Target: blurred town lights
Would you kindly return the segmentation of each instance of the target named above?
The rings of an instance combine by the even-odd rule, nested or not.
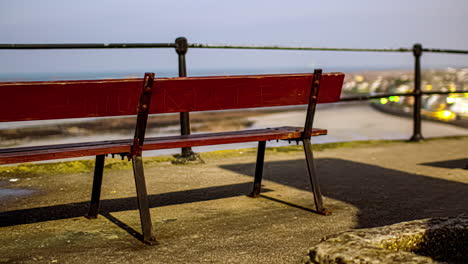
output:
[[[455,119],[456,117],[455,113],[452,112],[447,110],[443,110],[436,113],[436,117],[437,117],[442,120],[447,121],[449,121]]]
[[[446,101],[448,104],[452,104],[455,103],[456,99],[453,97],[448,97],[447,96]]]
[[[390,96],[388,100],[392,102],[399,102],[400,99],[399,96]]]
[[[381,104],[387,104],[388,103],[388,99],[386,98],[381,98],[380,101]]]

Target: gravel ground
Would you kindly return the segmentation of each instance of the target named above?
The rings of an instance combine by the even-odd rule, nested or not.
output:
[[[309,247],[319,242],[322,237],[352,229],[372,227],[430,217],[453,216],[468,212],[468,170],[463,168],[468,165],[468,138],[435,139],[420,143],[397,142],[350,148],[346,147],[315,152],[325,206],[334,213],[328,217],[313,213],[313,201],[309,186],[302,152],[267,152],[266,157],[263,196],[254,200],[245,196],[251,189],[255,155],[248,152],[231,157],[213,155],[205,157],[206,164],[190,165],[155,164],[146,168],[147,183],[150,196],[152,219],[159,245],[153,246],[144,245],[134,238],[135,232],[140,232],[138,212],[136,208],[134,183],[130,170],[109,170],[104,174],[102,213],[95,221],[84,218],[91,189],[92,173],[53,175],[40,175],[28,178],[20,175],[0,179],[0,188],[11,191],[3,195],[0,206],[0,263],[299,263]]]

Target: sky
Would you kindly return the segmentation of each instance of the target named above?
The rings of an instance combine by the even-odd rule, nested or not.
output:
[[[247,0],[225,1],[218,0],[138,1],[105,0],[99,1],[84,0],[76,1],[53,0],[1,0],[0,5],[0,44],[37,43],[170,43],[180,36],[186,37],[190,43],[215,44],[264,45],[364,48],[390,48],[411,47],[415,43],[421,43],[423,47],[468,50],[468,0],[356,0],[308,1]],[[187,54],[188,74],[249,72],[310,71],[318,67],[331,71],[335,69],[358,69],[413,68],[413,59],[411,53],[373,53],[296,51],[208,50],[192,49]],[[0,76],[37,73],[49,76],[66,76],[71,73],[85,72],[102,73],[118,72],[123,75],[132,75],[149,71],[164,74],[177,74],[177,58],[174,49],[145,49],[113,50],[0,50]],[[468,55],[426,54],[422,58],[423,68],[468,67]]]

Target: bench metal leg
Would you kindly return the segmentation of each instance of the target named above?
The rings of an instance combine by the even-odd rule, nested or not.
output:
[[[316,209],[319,213],[324,214],[329,214],[329,213],[323,206],[322,196],[317,176],[315,163],[314,161],[311,144],[310,139],[303,139],[304,152],[305,152],[306,159],[308,172],[313,194],[314,194],[314,198]]]
[[[135,181],[136,186],[138,206],[139,210],[142,229],[143,237],[143,242],[150,244],[155,244],[156,240],[153,234],[152,225],[149,208],[149,203],[146,186],[144,174],[143,164],[141,155],[132,155],[132,162]]]
[[[256,164],[255,174],[253,190],[248,196],[254,198],[260,197],[259,196],[261,189],[261,184],[263,171],[264,163],[264,157],[265,153],[266,141],[259,141],[258,148]]]
[[[85,216],[89,219],[96,219],[99,209],[102,182],[104,165],[105,161],[105,155],[96,155],[93,183],[91,199],[88,214]]]

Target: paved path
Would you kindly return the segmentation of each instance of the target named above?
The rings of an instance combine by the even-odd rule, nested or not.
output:
[[[92,173],[53,175],[39,175],[34,177],[10,176],[19,179],[11,183],[6,175],[0,181],[2,188],[27,190],[24,196],[4,197],[0,205],[0,263],[299,263],[308,248],[320,241],[322,237],[351,229],[386,225],[404,221],[431,217],[452,216],[468,212],[468,170],[462,169],[468,162],[468,136],[460,139],[439,139],[418,143],[391,143],[350,148],[331,149],[315,153],[325,204],[334,213],[330,216],[321,216],[310,211],[313,202],[305,171],[303,152],[266,152],[264,195],[257,199],[245,197],[251,187],[255,156],[255,151],[248,151],[232,157],[205,154],[206,164],[178,166],[167,163],[154,164],[146,169],[154,225],[160,245],[152,247],[144,245],[131,236],[132,230],[139,230],[139,218],[136,208],[134,184],[130,170],[105,171],[104,179],[102,211],[104,215],[95,220],[88,220],[81,216],[86,212],[92,178]]]

